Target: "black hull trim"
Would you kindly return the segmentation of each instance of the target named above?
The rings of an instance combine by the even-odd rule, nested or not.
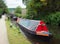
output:
[[[49,36],[45,36],[35,35],[37,34],[33,31],[31,31],[27,29],[19,24],[18,25],[23,33],[24,33],[29,40],[29,38],[33,41],[34,40],[38,41],[41,42],[41,41],[48,42],[51,40],[51,36],[47,37]],[[32,39],[33,39],[33,40],[32,40]]]

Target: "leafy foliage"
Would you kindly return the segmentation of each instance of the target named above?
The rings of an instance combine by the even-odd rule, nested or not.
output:
[[[15,16],[20,17],[22,17],[22,15],[18,13],[15,13]]]
[[[45,22],[51,25],[58,25],[59,27],[60,23],[60,12],[55,12],[57,13],[53,13],[49,15],[45,18],[44,19]]]
[[[59,18],[60,20],[60,14],[59,16],[60,12],[57,11],[60,11],[60,2],[59,4],[60,1],[58,0],[53,1],[55,0],[29,0],[31,1],[27,3],[29,4],[25,4],[27,5],[27,14],[26,18],[31,19],[35,19],[40,20],[40,19],[45,21],[45,22],[50,24],[53,25],[59,25],[59,20],[60,22]],[[27,1],[28,0],[23,0],[26,1]],[[26,3],[28,2],[24,2]]]
[[[0,0],[0,14],[7,13],[8,13],[8,11],[7,7],[4,2],[3,0]]]
[[[21,14],[21,7],[18,6],[15,10],[15,13],[17,13]]]
[[[17,17],[21,17],[22,15],[21,16],[22,11],[21,7],[18,6],[15,10],[15,14]]]
[[[60,11],[60,2],[59,4],[60,1],[58,0],[33,0],[27,1],[29,0],[24,0],[25,2],[23,3],[26,3],[27,9],[27,15],[28,13],[27,18],[32,19],[39,19],[37,20],[41,19],[46,16],[52,13],[54,13],[58,11]]]

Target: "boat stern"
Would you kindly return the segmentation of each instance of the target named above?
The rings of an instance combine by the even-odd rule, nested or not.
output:
[[[52,36],[52,35],[49,31],[46,25],[46,24],[42,21],[41,20],[36,29],[36,35],[44,36],[48,36],[47,37]]]

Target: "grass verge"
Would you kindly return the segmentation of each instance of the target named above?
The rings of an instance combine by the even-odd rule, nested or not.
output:
[[[10,28],[10,21],[6,20],[6,23],[8,35],[9,43],[12,44],[32,44],[20,33],[19,32],[19,31],[17,27],[13,28]]]

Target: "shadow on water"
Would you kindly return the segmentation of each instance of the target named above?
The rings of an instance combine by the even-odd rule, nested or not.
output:
[[[53,37],[53,39],[52,37],[50,41],[44,41],[39,38],[33,37],[35,36],[28,35],[28,34],[23,32],[29,41],[33,44],[60,44],[60,40]]]
[[[60,44],[60,39],[53,38],[53,40],[51,40],[50,44]]]

